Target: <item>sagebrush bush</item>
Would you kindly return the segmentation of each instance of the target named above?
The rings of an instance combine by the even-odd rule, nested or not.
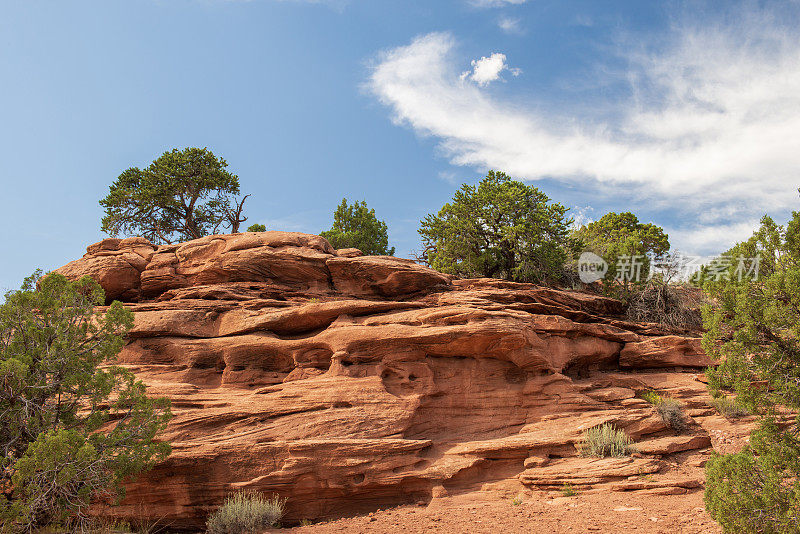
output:
[[[241,491],[229,496],[217,510],[210,515],[207,521],[207,534],[234,534],[249,533],[256,534],[271,526],[275,526],[283,515],[285,500],[276,495],[270,498],[258,493]]]
[[[587,457],[619,457],[628,455],[636,451],[635,447],[632,440],[624,431],[616,429],[612,424],[606,423],[599,426],[588,429],[583,432],[582,439],[579,445],[579,450],[581,455]]]
[[[656,407],[659,414],[663,422],[668,426],[678,432],[685,431],[687,424],[683,406],[679,401],[672,399],[664,399]]]
[[[736,419],[750,414],[745,408],[738,404],[735,400],[723,395],[721,396],[712,398],[709,404],[720,414],[729,419]]]
[[[640,398],[655,406],[663,422],[668,426],[678,432],[684,431],[687,427],[687,423],[682,403],[672,398],[663,396],[656,391],[650,390],[640,394]]]

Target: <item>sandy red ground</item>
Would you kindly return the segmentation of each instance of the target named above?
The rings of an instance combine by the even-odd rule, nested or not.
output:
[[[315,534],[331,532],[418,533],[435,532],[470,533],[552,533],[599,532],[614,533],[623,532],[684,534],[721,532],[720,528],[704,510],[701,489],[685,495],[656,495],[643,492],[607,492],[585,493],[567,498],[556,493],[535,492],[517,496],[518,501],[495,492],[482,492],[435,499],[427,506],[405,506],[376,512],[368,515],[295,528],[293,532]]]
[[[605,486],[566,497],[558,491],[543,492],[523,489],[511,479],[482,485],[469,492],[436,498],[428,504],[410,505],[379,511],[363,516],[341,519],[293,528],[292,532],[307,534],[322,534],[331,532],[406,533],[489,533],[512,534],[518,533],[549,534],[594,532],[609,533],[695,534],[722,533],[721,529],[705,510],[702,487],[677,495],[658,494],[669,489],[618,492]],[[716,450],[723,453],[739,450],[750,430],[749,423],[732,424],[719,416],[702,417],[702,424],[709,431]],[[651,482],[684,477],[704,480],[703,459],[708,458],[709,451],[696,451],[676,455],[664,471],[648,477]]]

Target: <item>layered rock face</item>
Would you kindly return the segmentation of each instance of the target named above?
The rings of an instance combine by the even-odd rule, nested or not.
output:
[[[197,528],[230,491],[242,488],[286,496],[288,520],[313,519],[357,513],[473,488],[485,482],[511,479],[528,488],[630,484],[629,477],[663,470],[668,455],[710,447],[709,435],[693,419],[679,436],[663,423],[653,407],[636,396],[644,390],[657,389],[685,402],[690,416],[707,414],[705,386],[695,378],[709,363],[696,336],[664,331],[656,325],[629,323],[620,318],[621,303],[601,296],[487,279],[457,280],[403,259],[361,256],[353,250],[336,251],[321,237],[297,233],[267,232],[214,236],[158,248],[141,239],[107,239],[88,248],[85,257],[57,270],[72,278],[88,273],[100,282],[110,299],[124,300],[135,313],[135,326],[119,360],[147,383],[150,394],[170,397],[175,416],[163,438],[174,445],[171,457],[128,487],[124,502],[107,512],[120,517],[151,516],[179,528]],[[639,442],[639,457],[601,460],[579,458],[576,446],[584,429],[606,422],[616,424]],[[677,481],[674,487],[690,487],[693,482]]]

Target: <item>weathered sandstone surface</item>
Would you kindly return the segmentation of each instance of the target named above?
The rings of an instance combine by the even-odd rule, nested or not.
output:
[[[590,294],[487,279],[457,280],[404,259],[362,256],[354,249],[336,251],[321,237],[297,233],[267,232],[214,236],[157,248],[141,238],[109,239],[88,247],[86,256],[57,270],[73,278],[88,273],[105,288],[108,298],[124,300],[135,313],[135,326],[119,360],[145,381],[151,394],[169,396],[175,416],[164,437],[173,443],[173,456],[130,485],[123,503],[107,512],[123,517],[147,514],[179,528],[197,528],[230,491],[239,488],[278,493],[287,499],[287,519],[335,517],[452,494],[498,480],[511,480],[528,489],[609,487],[609,491],[633,491],[663,487],[638,478],[665,470],[673,455],[710,448],[710,434],[691,416],[685,433],[677,436],[637,394],[652,387],[680,400],[695,419],[709,414],[705,385],[696,377],[709,362],[696,335],[665,331],[656,325],[625,322],[618,301]],[[595,460],[578,457],[576,446],[584,429],[606,422],[622,427],[638,442],[637,457]],[[677,480],[667,487],[685,491],[700,484],[694,480]]]

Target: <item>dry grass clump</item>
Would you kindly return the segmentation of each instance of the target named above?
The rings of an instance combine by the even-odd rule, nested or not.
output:
[[[663,422],[669,427],[678,432],[683,432],[687,426],[687,422],[683,404],[672,398],[663,396],[657,392],[650,390],[640,394],[640,398],[655,406]]]
[[[258,493],[241,491],[229,496],[219,508],[209,516],[206,527],[208,534],[257,534],[270,527],[276,526],[283,514],[284,510],[285,500],[276,495],[270,498]]]
[[[588,429],[583,432],[582,439],[578,447],[581,455],[585,457],[620,457],[628,455],[636,451],[635,447],[632,440],[624,431],[616,429],[612,424],[605,423],[601,425]]]
[[[683,406],[679,401],[672,399],[664,399],[656,408],[663,422],[668,426],[677,432],[682,432],[687,428],[687,423]]]
[[[735,419],[750,415],[749,411],[739,404],[735,400],[723,395],[713,397],[709,403],[716,411],[727,419]]]

